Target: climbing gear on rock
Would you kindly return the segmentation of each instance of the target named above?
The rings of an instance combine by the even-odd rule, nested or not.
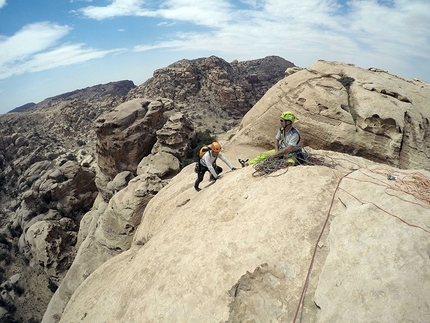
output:
[[[329,167],[334,169],[335,164],[325,161],[325,158],[319,158],[310,153],[306,151],[302,148],[299,154],[295,153],[291,153],[283,156],[279,158],[267,158],[257,162],[251,165],[254,167],[255,171],[252,175],[255,176],[264,175],[266,176],[281,169],[286,169],[284,173],[275,176],[279,176],[283,174],[288,171],[288,167],[298,165],[309,166],[313,166],[317,165]]]
[[[238,159],[238,160],[242,167],[248,166],[247,165],[247,163],[249,159],[244,160],[242,159]]]

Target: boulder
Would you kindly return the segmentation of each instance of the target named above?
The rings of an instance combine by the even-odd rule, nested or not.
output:
[[[30,247],[33,258],[31,262],[32,266],[39,265],[43,267],[46,273],[50,276],[53,281],[59,282],[64,276],[71,265],[75,257],[76,251],[74,247],[77,240],[77,226],[70,218],[62,218],[57,221],[38,221],[27,229],[25,236],[26,240]]]
[[[381,70],[359,68],[353,65],[334,62],[319,61],[313,65],[289,75],[272,87],[256,105],[244,117],[240,126],[240,133],[231,141],[236,146],[257,146],[267,149],[272,148],[276,130],[279,126],[279,117],[283,111],[291,110],[297,115],[295,126],[299,129],[303,146],[309,146],[315,149],[325,149],[363,157],[367,159],[405,169],[414,168],[429,170],[430,142],[430,107],[428,103],[430,96],[430,84],[416,79],[406,79]]]
[[[164,178],[167,176],[173,176],[177,174],[180,170],[180,163],[178,159],[173,155],[169,153],[164,152],[160,152],[155,154],[152,154],[142,159],[138,166],[137,173],[138,175],[147,173],[156,175],[160,178]]]

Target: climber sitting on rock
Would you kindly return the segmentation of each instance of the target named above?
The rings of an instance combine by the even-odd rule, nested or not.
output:
[[[206,152],[201,156],[196,164],[195,170],[197,174],[197,178],[195,182],[194,187],[196,191],[200,191],[199,185],[203,178],[206,171],[209,171],[211,175],[209,180],[212,182],[220,178],[220,173],[224,170],[215,163],[218,157],[227,165],[232,169],[230,170],[235,170],[235,169],[225,156],[221,152],[221,146],[218,142],[214,142],[208,146]]]
[[[245,160],[239,159],[239,161],[243,167],[254,164],[269,158],[279,158],[284,157],[288,158],[288,165],[295,165],[301,162],[305,159],[304,153],[306,154],[299,145],[300,141],[300,133],[293,125],[295,120],[295,116],[293,112],[288,111],[282,113],[280,117],[280,127],[275,137],[274,145],[275,149],[269,150],[250,160]]]

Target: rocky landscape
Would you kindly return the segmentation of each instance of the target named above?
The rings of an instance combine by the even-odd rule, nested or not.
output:
[[[138,173],[137,167],[143,157],[147,156],[139,168],[142,172],[155,163],[160,169],[163,162],[168,163],[167,169],[157,173],[163,180],[154,193],[187,163],[191,162],[193,155],[190,144],[208,137],[218,129],[230,127],[238,123],[247,110],[234,110],[235,117],[228,116],[228,103],[235,107],[252,106],[272,86],[284,76],[285,69],[295,65],[279,57],[269,57],[252,61],[228,63],[216,56],[192,61],[182,61],[154,72],[154,76],[138,88],[130,80],[98,85],[49,98],[37,104],[30,104],[14,110],[19,112],[0,116],[0,212],[1,292],[0,317],[11,322],[40,322],[48,302],[68,271],[76,255],[78,247],[85,237],[86,224],[82,226],[83,215],[93,210],[93,203],[106,202]],[[246,99],[222,98],[217,95],[223,91],[238,92]],[[157,91],[157,85],[164,77],[172,80],[172,86]],[[125,102],[122,121],[113,119],[122,117],[112,111]],[[186,76],[195,80],[192,84],[182,84],[182,79]],[[187,86],[193,87],[193,93],[179,97],[177,93],[188,93]],[[214,119],[214,109],[226,116]],[[117,122],[124,122],[122,128],[116,128]],[[151,150],[160,152],[152,157]],[[115,254],[120,249],[114,246]],[[143,110],[147,115],[143,121]],[[151,94],[141,94],[151,90]]]
[[[430,84],[416,79],[406,79],[374,68],[365,69],[342,63],[320,61],[307,68],[299,68],[281,58],[273,57],[253,61],[228,63],[215,57],[191,61],[182,60],[155,72],[153,78],[137,87],[127,83],[117,88],[132,87],[126,94],[93,101],[75,99],[49,107],[33,108],[24,113],[1,116],[2,142],[2,199],[1,204],[2,300],[0,317],[11,322],[264,322],[427,322],[430,317],[430,298],[426,292],[430,283],[430,218],[429,108]],[[269,174],[260,174],[252,166],[224,173],[221,179],[197,192],[192,188],[195,177],[191,161],[199,139],[208,140],[206,129],[223,144],[225,154],[235,165],[237,158],[250,158],[271,147],[281,111],[295,112],[303,144],[314,158],[307,165],[285,168]],[[75,123],[82,124],[88,119],[87,131],[72,130]],[[81,112],[78,119],[68,120],[74,115],[72,105]]]

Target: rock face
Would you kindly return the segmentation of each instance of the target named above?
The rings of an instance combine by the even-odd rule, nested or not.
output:
[[[5,274],[0,276],[0,284],[18,271],[23,275],[18,283],[25,287],[25,293],[18,298],[11,298],[12,305],[4,313],[0,307],[0,320],[14,317],[26,321],[39,321],[52,293],[63,280],[65,273],[69,273],[65,286],[59,288],[58,295],[64,295],[66,300],[83,279],[102,263],[128,247],[135,228],[139,224],[134,220],[119,220],[122,212],[117,209],[113,216],[105,213],[113,197],[131,183],[139,183],[133,193],[138,201],[131,199],[131,204],[143,209],[148,201],[187,163],[190,139],[195,133],[195,129],[216,131],[229,128],[237,123],[240,117],[236,115],[234,120],[225,113],[229,120],[219,119],[212,112],[212,106],[219,106],[220,97],[219,86],[211,85],[215,95],[205,86],[205,100],[192,100],[192,94],[187,93],[179,105],[167,98],[149,99],[133,94],[125,98],[126,93],[135,87],[131,81],[119,81],[82,89],[49,98],[37,104],[22,108],[26,111],[19,113],[10,113],[0,116],[0,235],[10,242],[1,253],[5,255]],[[231,63],[242,68],[229,69],[235,73],[233,77],[226,76],[232,86],[239,80],[249,79],[252,73],[252,85],[243,95],[252,102],[241,102],[240,106],[251,107],[264,93],[267,89],[283,77],[285,59],[269,57],[261,60]],[[184,89],[182,74],[178,73],[170,79],[175,93]],[[121,243],[125,248],[116,247],[115,237],[107,246],[103,244],[117,234],[124,235]],[[193,66],[199,74],[206,59],[187,62]],[[51,303],[50,308],[57,308],[60,316],[65,304],[61,299],[59,307]],[[75,224],[73,228],[60,221],[64,218],[72,219]],[[66,271],[77,253],[78,259],[70,271]],[[217,77],[218,69],[216,64],[208,68]],[[115,234],[108,237],[110,227],[115,222]],[[99,233],[95,233],[95,225],[103,226]],[[76,170],[69,174],[63,167],[69,167]],[[91,264],[81,266],[79,258]],[[85,246],[89,250],[78,251],[79,246]],[[27,263],[31,264],[31,270],[26,269]],[[144,87],[140,86],[139,91],[145,92]],[[125,107],[117,108],[127,101]],[[134,97],[141,103],[133,102]],[[218,62],[223,60],[210,58]],[[247,110],[241,110],[243,115]]]
[[[97,129],[97,153],[98,169],[96,182],[100,198],[96,200],[91,211],[84,216],[81,225],[84,229],[79,244],[79,249],[75,259],[66,276],[51,300],[42,322],[57,322],[72,293],[91,273],[111,257],[129,249],[133,235],[141,220],[141,214],[150,200],[167,184],[169,179],[180,171],[180,165],[187,156],[191,139],[195,134],[193,126],[174,105],[170,100],[151,101],[146,99],[134,99],[120,105],[112,111],[99,117],[96,121]]]
[[[111,198],[114,192],[108,189],[107,183],[113,180],[121,172],[128,171],[136,175],[139,164],[144,157],[151,158],[157,158],[163,153],[168,155],[175,166],[167,172],[171,176],[179,172],[180,161],[182,161],[187,157],[190,150],[190,141],[196,135],[191,121],[186,119],[180,111],[176,110],[172,101],[168,100],[153,101],[145,99],[134,99],[119,106],[111,112],[107,113],[96,120],[97,134],[98,139],[97,146],[98,165],[99,169],[96,182],[99,190],[107,201]],[[159,174],[162,179],[167,174]]]
[[[95,160],[95,143],[96,137],[93,122],[100,115],[123,102],[119,89],[130,85],[118,81],[108,85],[67,94],[49,99],[40,104],[20,113],[9,113],[0,117],[0,236],[10,242],[7,262],[1,263],[0,285],[16,272],[22,274],[16,288],[22,291],[21,295],[8,299],[7,310],[3,313],[0,308],[0,321],[13,318],[24,321],[40,321],[50,299],[74,260],[80,220],[91,207],[98,193],[95,184],[96,165]],[[6,288],[0,287],[1,294]]]
[[[278,119],[282,111],[291,110],[297,115],[297,126],[300,130],[303,144],[318,149],[324,149],[342,152],[359,156],[378,162],[402,168],[423,168],[429,170],[430,142],[430,107],[428,103],[430,96],[430,85],[420,80],[408,80],[377,69],[367,70],[350,65],[334,62],[319,61],[307,69],[303,69],[290,75],[279,82],[268,92],[244,118],[241,127],[241,132],[248,136],[238,136],[244,145],[255,145],[255,142],[261,142],[267,148],[272,146],[274,131],[279,125]]]
[[[64,275],[70,267],[75,257],[76,252],[74,248],[76,244],[78,227],[73,220],[66,218],[61,218],[56,221],[48,221],[46,220],[38,221],[29,227],[25,234],[25,238],[32,252],[33,256],[32,260],[35,264],[42,265],[49,276],[58,279]]]
[[[184,322],[292,321],[297,318],[303,322],[377,322],[425,321],[430,311],[430,298],[424,291],[421,283],[430,277],[430,261],[425,250],[430,241],[430,224],[427,215],[430,205],[427,187],[430,183],[430,172],[423,170],[404,170],[341,153],[318,151],[308,148],[313,154],[325,160],[326,166],[299,166],[264,177],[254,177],[254,169],[250,167],[227,173],[220,180],[197,193],[193,188],[195,176],[191,165],[180,172],[146,205],[130,249],[107,261],[94,271],[76,290],[65,309],[60,322],[75,322],[76,316],[87,322],[143,321]],[[225,146],[225,154],[232,161],[245,152],[250,155],[270,147],[280,114],[285,108],[283,93],[290,93],[283,86],[304,72],[297,71],[281,81],[265,95],[245,117],[237,134]],[[306,109],[294,110],[298,117],[297,127],[302,130],[302,141],[318,147],[331,133],[330,127],[321,127],[320,140],[307,131],[314,122]],[[369,138],[366,132],[341,113],[337,125],[343,120],[350,127],[344,130],[345,143],[358,148]],[[372,74],[376,71],[364,71],[348,65],[348,75]],[[418,112],[428,119],[427,109],[419,105],[408,110],[412,115]],[[342,76],[341,87],[351,87],[352,77]],[[416,263],[413,281],[408,276],[409,266]],[[343,64],[318,62],[333,68],[342,68]],[[375,99],[376,111],[382,115],[384,110]],[[394,164],[395,159],[385,159],[384,163]],[[403,296],[401,304],[396,301],[400,292]],[[400,109],[397,104],[391,104],[390,109]],[[43,322],[49,322],[47,311]],[[419,141],[411,145],[422,147]],[[146,171],[152,168],[145,162]]]
[[[134,89],[128,94],[127,99],[140,98],[167,98],[173,100],[183,113],[192,118],[198,130],[212,129],[213,126],[216,132],[228,129],[238,124],[245,113],[278,81],[283,78],[286,69],[294,66],[294,64],[280,57],[270,56],[260,59],[241,62],[235,61],[228,63],[224,60],[214,56],[192,60],[181,60],[164,68],[155,71],[153,77]]]
[[[227,173],[213,185],[206,185],[198,194],[193,187],[194,172],[190,164],[153,198],[146,208],[130,249],[104,263],[79,286],[65,309],[60,322],[101,322],[292,322],[297,313],[299,322],[425,322],[430,312],[430,297],[426,289],[430,276],[430,261],[426,249],[430,243],[429,200],[408,190],[404,185],[415,188],[430,181],[430,173],[423,171],[405,171],[330,151],[328,160],[334,160],[338,165],[335,169],[324,166],[297,166],[263,177],[253,177],[254,168],[250,167]],[[389,180],[386,174],[397,174],[397,180]],[[226,154],[232,160],[233,146]],[[326,154],[321,151],[311,151],[321,157]]]
[[[428,259],[423,248],[428,244],[428,199],[429,173],[422,169],[428,169],[428,161],[421,157],[428,154],[428,109],[422,98],[428,98],[428,84],[417,80],[406,80],[379,70],[365,70],[341,63],[318,62],[309,69],[289,68],[286,74],[246,115],[235,136],[222,144],[226,155],[235,164],[237,158],[250,158],[271,146],[281,112],[289,109],[296,113],[303,144],[316,154],[326,155],[332,166],[300,166],[266,177],[255,177],[251,167],[224,174],[222,179],[198,193],[193,190],[195,176],[192,166],[184,167],[195,130],[210,126],[217,120],[227,129],[238,121],[236,114],[242,111],[239,92],[231,102],[226,99],[219,84],[232,88],[234,79],[221,77],[223,68],[236,74],[238,62],[229,64],[213,57],[194,61],[185,61],[154,74],[146,89],[136,88],[128,97],[94,103],[92,111],[80,100],[64,102],[50,108],[32,110],[18,119],[14,113],[1,118],[0,165],[4,176],[0,182],[14,185],[1,190],[14,193],[15,200],[1,195],[4,228],[0,232],[0,255],[14,254],[16,250],[36,268],[43,268],[50,282],[58,287],[43,317],[43,323],[76,321],[97,322],[182,321],[186,322],[291,321],[298,309],[303,322],[363,321],[424,321],[429,307],[428,296],[419,289],[428,278]],[[394,293],[408,294],[405,304],[415,305],[382,308],[382,304],[395,304]],[[422,264],[411,282],[403,271],[409,263]],[[23,298],[7,292],[8,302],[29,309]],[[174,97],[162,98],[154,82],[160,86],[174,85],[162,91]],[[300,299],[312,259],[313,264],[307,290]],[[383,259],[387,276],[378,277],[381,263],[373,259]],[[28,273],[22,270],[22,277],[13,284],[26,284]],[[47,129],[53,133],[54,141],[44,139]],[[4,282],[17,273],[7,269]],[[194,118],[203,111],[209,111],[205,119]],[[351,299],[343,305],[332,303],[332,298],[339,301]],[[357,314],[351,309],[356,302],[361,302]],[[350,154],[355,154],[380,163],[376,164]],[[311,148],[332,149],[328,154]],[[373,295],[372,304],[367,304],[367,294]],[[377,244],[387,254],[373,250]],[[40,126],[36,116],[43,119],[45,128]],[[23,119],[23,133],[16,131]],[[16,240],[19,248],[14,248],[8,243]],[[76,124],[82,127],[84,135],[74,128]],[[214,98],[210,105],[203,98]],[[411,169],[405,172],[393,166]],[[94,127],[87,120],[97,120]],[[164,76],[170,82],[160,83]],[[227,126],[227,118],[235,120]],[[82,114],[71,113],[77,108]]]

